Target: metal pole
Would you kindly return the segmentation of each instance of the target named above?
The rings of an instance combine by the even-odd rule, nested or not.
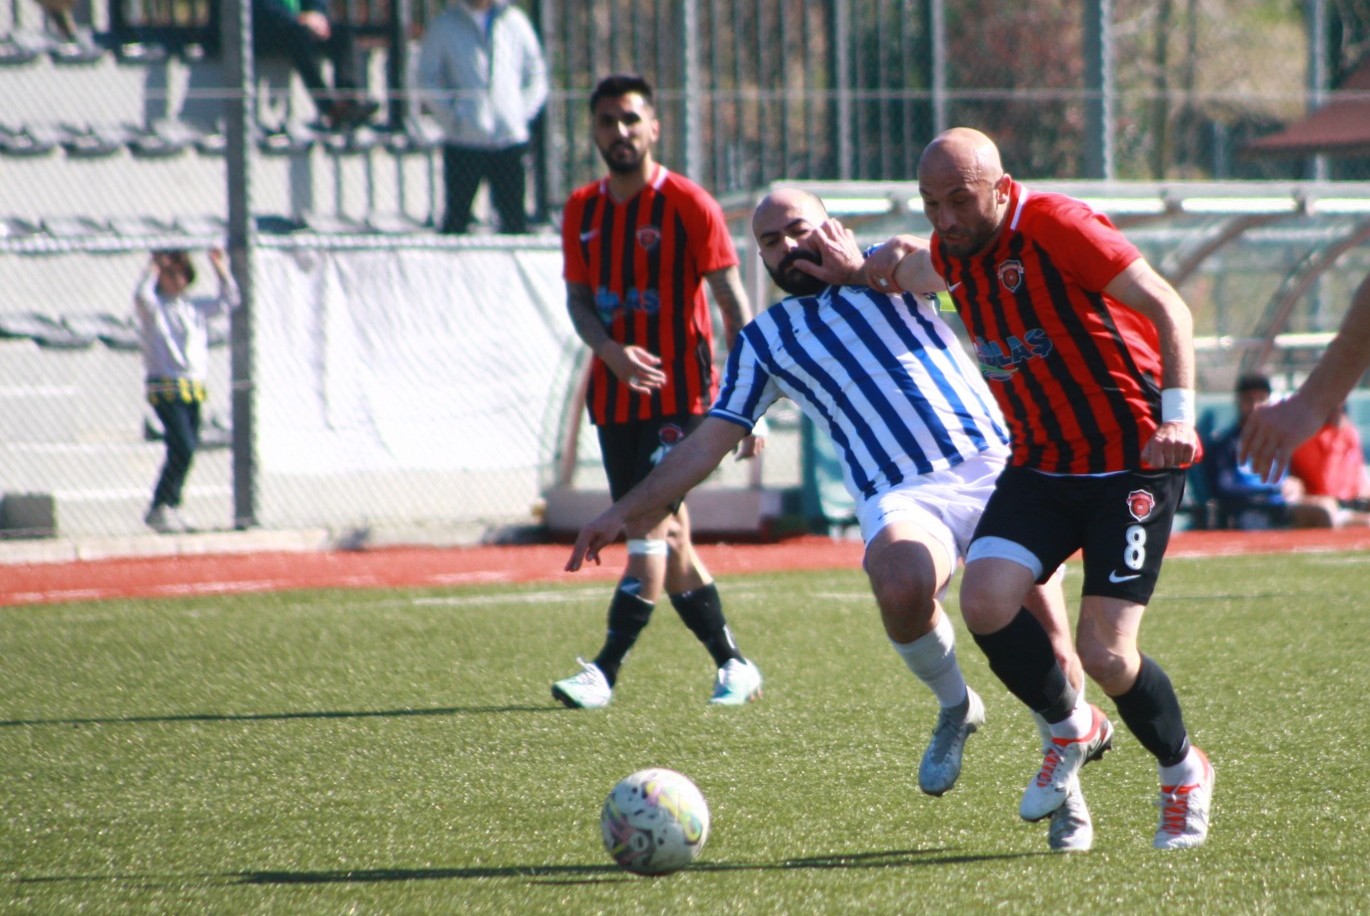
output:
[[[833,7],[833,25],[831,31],[835,51],[834,60],[836,103],[835,131],[837,136],[838,156],[838,177],[843,180],[850,180],[856,175],[854,138],[855,128],[852,94],[852,29],[847,0],[835,0]]]
[[[232,313],[230,331],[232,391],[232,432],[234,527],[241,530],[257,525],[255,495],[253,342],[252,319],[254,308],[252,257],[256,233],[250,212],[253,129],[256,107],[251,4],[248,0],[222,0],[220,17],[226,89],[226,169],[228,224],[228,249],[231,269],[242,294],[242,306]]]
[[[697,181],[702,182],[706,180],[703,170],[704,161],[702,139],[702,90],[699,57],[699,13],[698,0],[686,0],[681,6],[682,80],[684,100],[683,141],[685,174]],[[717,184],[717,175],[712,178]]]
[[[1307,0],[1306,9],[1309,54],[1308,67],[1307,107],[1311,111],[1321,107],[1324,103],[1328,86],[1328,20],[1326,0]],[[1312,157],[1308,177],[1313,180],[1324,181],[1328,179],[1328,161],[1325,155],[1319,154]]]
[[[390,45],[387,57],[387,77],[390,89],[388,112],[388,125],[392,130],[403,131],[410,109],[408,76],[409,70],[409,38],[412,22],[412,0],[396,0],[392,4],[389,39]]]
[[[1111,34],[1112,0],[1090,0],[1084,7],[1084,56],[1086,90],[1085,123],[1084,178],[1112,180],[1115,176],[1114,137],[1114,65]]]
[[[947,41],[945,8],[944,0],[931,0],[930,6],[932,107],[933,111],[933,136],[937,136],[948,129],[947,94],[947,56],[946,45]]]

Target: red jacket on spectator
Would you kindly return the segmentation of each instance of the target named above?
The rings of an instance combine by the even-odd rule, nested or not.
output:
[[[1310,439],[1293,452],[1290,467],[1291,473],[1302,481],[1308,495],[1325,495],[1341,500],[1354,500],[1364,495],[1365,465],[1361,438],[1355,425],[1344,412],[1339,412],[1334,420],[1327,423]]]

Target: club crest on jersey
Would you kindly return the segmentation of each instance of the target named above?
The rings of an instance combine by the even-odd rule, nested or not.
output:
[[[1156,503],[1155,497],[1148,490],[1134,490],[1129,493],[1127,499],[1128,511],[1136,521],[1143,522],[1154,510]]]
[[[661,232],[659,228],[651,225],[647,225],[639,228],[636,232],[636,239],[639,246],[645,250],[651,251],[661,242]]]
[[[1016,292],[1024,280],[1024,272],[1022,263],[1016,259],[1005,261],[998,265],[997,272],[1002,285],[1010,292]]]

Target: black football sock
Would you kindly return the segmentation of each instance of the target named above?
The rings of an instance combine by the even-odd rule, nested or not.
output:
[[[1030,612],[1023,608],[1007,626],[991,634],[971,634],[985,654],[992,670],[1012,693],[1051,724],[1061,722],[1070,715],[1077,699],[1077,691],[1070,685],[1058,663],[1046,632]]]
[[[1113,699],[1120,717],[1140,743],[1157,759],[1161,766],[1173,766],[1183,761],[1188,753],[1190,745],[1179,702],[1169,678],[1155,661],[1144,655],[1136,682],[1126,693]]]
[[[625,578],[619,583],[609,607],[607,636],[603,646],[593,663],[600,669],[611,687],[615,684],[619,670],[626,656],[649,621],[655,604],[642,598],[638,594],[641,584],[636,578]]]
[[[718,668],[730,660],[743,658],[736,646],[723,614],[720,597],[714,582],[696,589],[670,595],[671,602],[682,620],[703,644],[713,658]]]

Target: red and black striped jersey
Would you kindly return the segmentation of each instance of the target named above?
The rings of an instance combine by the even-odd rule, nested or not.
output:
[[[563,222],[564,277],[568,283],[584,284],[592,290],[599,317],[612,339],[626,345],[637,345],[660,357],[668,379],[662,387],[648,394],[635,392],[614,377],[602,360],[594,358],[586,400],[591,420],[599,426],[680,414],[703,414],[715,399],[718,382],[712,359],[712,324],[703,283],[704,274],[738,265],[738,257],[719,204],[697,184],[658,165],[651,182],[632,199],[617,203],[609,193],[607,178],[575,190],[566,203]]]
[[[1109,220],[1082,201],[1058,194],[1032,192],[1014,181],[1007,215],[996,242],[971,258],[950,255],[934,232],[932,247],[933,264],[945,280],[975,348],[980,367],[1009,424],[1014,464],[1057,474],[1098,474],[1143,468],[1140,451],[1160,423],[1162,365],[1157,329],[1149,319],[1105,294],[1103,288],[1142,255]]]

